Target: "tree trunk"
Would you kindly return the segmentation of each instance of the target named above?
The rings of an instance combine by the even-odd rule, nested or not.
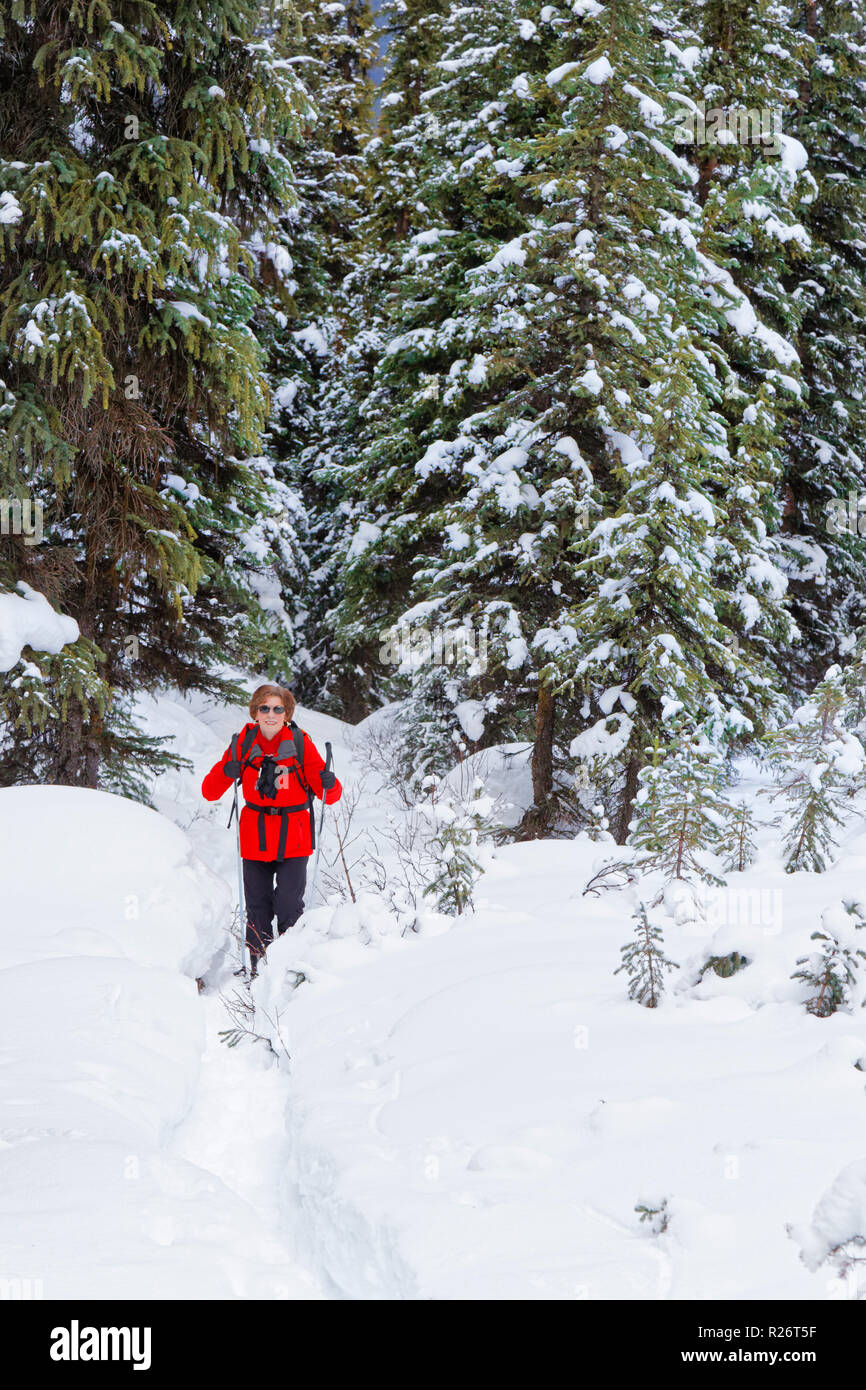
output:
[[[57,724],[58,734],[53,780],[58,785],[80,786],[95,789],[97,785],[100,760],[98,743],[91,722],[85,723],[83,712],[78,703],[70,702],[65,721]]]
[[[89,720],[78,701],[71,699],[68,705],[65,719],[56,721],[57,737],[51,779],[55,784],[85,787],[96,789],[102,754],[101,740],[102,718],[97,709],[93,709]],[[85,594],[85,602],[81,610],[75,614],[81,634],[102,645],[109,630],[109,624],[105,623],[105,633],[97,631],[94,617],[96,584],[91,582]],[[111,680],[110,672],[104,672]]]
[[[553,743],[555,716],[555,698],[549,686],[541,685],[538,692],[536,711],[536,730],[531,764],[533,793],[533,804],[524,815],[521,827],[523,839],[541,838],[548,832],[554,815],[553,792]]]
[[[698,200],[701,207],[705,206],[712,184],[712,179],[718,165],[718,158],[717,154],[711,154],[699,162],[699,175],[697,193]]]
[[[638,787],[638,777],[642,764],[636,753],[632,753],[626,768],[625,784],[613,832],[616,843],[621,845],[625,843],[627,838],[634,800]]]

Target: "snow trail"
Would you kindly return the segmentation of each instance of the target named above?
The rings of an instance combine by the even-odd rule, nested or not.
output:
[[[1,1280],[41,1280],[45,1297],[300,1299],[690,1299],[862,1297],[862,1281],[840,1282],[831,1251],[862,1233],[866,1041],[861,980],[848,1008],[821,1020],[807,1013],[793,969],[820,924],[849,921],[839,904],[860,894],[866,852],[861,806],[853,804],[840,851],[828,873],[784,873],[776,829],[760,830],[757,861],[706,902],[706,920],[663,918],[666,953],[679,964],[657,1009],[640,1008],[614,973],[630,930],[628,892],[582,896],[607,849],[587,838],[502,845],[490,854],[472,912],[450,918],[425,908],[411,932],[357,873],[358,900],[314,908],[273,946],[252,991],[254,1032],[270,1039],[227,1048],[218,1035],[233,1022],[219,994],[241,992],[226,954],[234,894],[234,843],[225,803],[204,804],[199,783],[242,722],[244,712],[168,696],[141,701],[152,732],[176,736],[194,771],[160,776],[153,811],[109,794],[56,786],[0,791],[0,859],[7,900],[0,930],[0,1172]],[[298,719],[320,747],[330,739],[343,786],[355,788],[366,770],[358,731],[301,710]],[[388,805],[368,784],[359,799],[355,825],[381,830]],[[491,759],[492,780],[520,801],[526,778]],[[746,767],[737,792],[755,801],[761,779]],[[721,976],[708,963],[734,953],[747,964]]]

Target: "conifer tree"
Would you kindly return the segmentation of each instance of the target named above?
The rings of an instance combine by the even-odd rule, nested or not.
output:
[[[580,385],[595,405],[587,420],[601,438],[593,453],[593,476],[605,478],[604,514],[580,545],[589,592],[576,609],[572,627],[584,636],[563,675],[586,693],[596,714],[595,739],[609,738],[615,833],[623,840],[640,767],[666,701],[681,702],[694,720],[709,712],[715,738],[729,741],[756,733],[783,709],[769,655],[794,634],[783,604],[785,580],[767,543],[779,463],[769,446],[776,420],[766,404],[779,394],[779,356],[796,356],[776,331],[764,326],[725,266],[725,244],[701,207],[701,174],[677,154],[678,116],[695,54],[691,34],[659,6],[647,19],[627,6],[616,6],[617,47],[609,54],[613,73],[599,82],[593,107],[591,84],[575,79],[575,132],[565,150],[592,140],[596,160],[582,177],[595,196],[589,199],[584,294],[598,302],[597,323]],[[741,363],[733,353],[742,340],[756,359],[751,393],[737,383]],[[599,35],[596,64],[607,62],[607,35]],[[620,232],[593,237],[615,218]],[[611,119],[622,134],[614,141],[604,134]],[[656,40],[655,58],[645,51],[650,36]]]
[[[532,734],[539,665],[530,655],[532,633],[561,606],[555,597],[574,568],[561,558],[579,506],[586,468],[574,479],[576,447],[556,449],[560,434],[546,431],[532,459],[533,424],[512,418],[508,362],[496,345],[498,326],[478,302],[476,273],[527,224],[527,201],[513,186],[511,161],[495,158],[505,138],[531,131],[539,113],[554,100],[549,86],[531,99],[526,67],[540,63],[553,31],[541,35],[520,4],[499,0],[494,4],[463,6],[440,21],[441,60],[418,99],[385,91],[383,135],[370,146],[385,200],[375,213],[380,237],[391,234],[393,250],[370,259],[368,284],[381,286],[382,311],[375,330],[386,347],[362,410],[372,439],[356,471],[365,473],[364,544],[353,542],[339,622],[343,642],[369,642],[370,616],[381,631],[400,620],[432,625],[450,642],[468,631],[486,646],[486,659],[443,670],[432,663],[412,676],[416,736],[407,747],[407,766],[445,771],[451,749],[469,734],[455,712],[471,704],[486,740]],[[401,193],[410,167],[418,194],[411,206]],[[379,688],[392,696],[402,691],[385,670]]]
[[[823,915],[823,929],[812,933],[810,939],[823,943],[815,954],[798,958],[797,965],[801,967],[790,978],[802,981],[812,992],[805,1003],[807,1011],[818,1017],[826,1017],[850,1004],[850,989],[856,984],[861,962],[866,962],[866,951],[840,939],[832,923],[832,914],[825,911]],[[855,928],[864,927],[861,908],[855,903],[845,903],[844,907]]]
[[[484,814],[489,807],[489,799],[483,796],[483,783],[476,777],[470,798],[462,799],[450,792],[437,795],[437,785],[432,786],[430,811],[435,819],[436,831],[429,844],[437,866],[434,876],[424,889],[424,895],[432,897],[438,910],[450,915],[459,915],[472,906],[473,886],[483,870],[477,858],[479,834],[483,827]]]
[[[818,192],[801,214],[810,245],[798,268],[796,291],[801,313],[797,343],[808,395],[787,429],[788,541],[802,552],[800,575],[792,580],[793,611],[804,638],[796,670],[814,681],[829,662],[841,660],[849,634],[864,621],[864,567],[866,563],[866,521],[861,501],[866,485],[866,458],[864,454],[866,354],[862,325],[866,312],[866,111],[866,11],[861,0],[805,0],[791,7],[803,56],[796,101],[784,119],[785,128],[805,146]]]
[[[753,812],[748,802],[743,801],[733,807],[731,812],[729,837],[727,837],[727,856],[726,869],[736,872],[743,872],[753,862],[756,852],[754,836],[756,827]]]
[[[663,935],[660,926],[650,921],[646,906],[641,902],[632,916],[637,922],[634,939],[621,948],[623,960],[614,973],[626,972],[629,983],[628,988],[628,997],[649,1008],[657,1007],[664,991],[664,980],[665,972],[677,967],[677,963],[668,959],[663,953]]]
[[[808,573],[802,544],[789,534],[793,500],[787,485],[786,431],[793,429],[807,399],[797,338],[803,311],[799,285],[811,241],[804,222],[818,194],[807,151],[790,130],[789,112],[804,70],[802,37],[789,0],[710,0],[685,7],[683,17],[691,26],[691,46],[680,55],[687,89],[679,98],[685,107],[682,151],[695,165],[709,288],[732,298],[716,333],[730,367],[723,404],[738,474],[728,491],[718,559],[720,576],[733,595],[727,618],[740,637],[762,650],[787,684],[792,668],[801,665],[803,644],[795,640],[795,628],[764,630],[763,615],[756,621],[761,589],[785,590],[785,576]]]
[[[660,872],[666,885],[681,880],[693,886],[699,881],[719,886],[724,882],[713,870],[710,856],[718,854],[729,841],[734,809],[723,794],[727,771],[719,748],[705,729],[690,727],[687,721],[674,715],[669,719],[668,744],[661,758],[645,765],[638,777],[642,785],[635,800],[635,817],[630,828],[629,843],[638,851],[633,865],[641,873]]]
[[[866,731],[866,625],[863,625],[852,635],[845,662],[841,670],[840,683],[844,696],[841,718],[845,726],[861,738]]]
[[[355,270],[365,250],[361,231],[369,209],[369,172],[363,149],[374,131],[373,88],[370,72],[376,60],[375,30],[368,0],[348,0],[339,6],[313,0],[300,13],[301,36],[295,62],[316,107],[317,118],[289,148],[299,202],[282,217],[282,232],[292,263],[291,299],[276,316],[269,342],[274,405],[269,440],[283,474],[303,501],[303,516],[296,547],[305,567],[295,587],[304,592],[297,609],[296,692],[304,701],[356,721],[371,711],[351,661],[345,662],[336,647],[331,614],[342,594],[343,553],[351,538],[354,500],[344,484],[344,472],[355,462],[358,445],[358,401],[366,387],[365,363],[357,361],[356,339],[365,329],[365,312],[354,286]]]
[[[112,726],[111,698],[171,681],[183,688],[229,688],[212,670],[218,661],[245,655],[243,614],[255,614],[256,595],[246,581],[259,568],[272,500],[256,455],[267,412],[264,354],[253,332],[260,258],[246,242],[257,235],[265,255],[269,226],[292,193],[292,172],[279,147],[310,103],[275,39],[258,33],[259,11],[253,0],[172,5],[130,0],[94,7],[5,0],[0,6],[0,195],[5,209],[0,277],[0,358],[4,426],[0,481],[8,495],[34,494],[46,507],[46,544],[4,551],[0,580],[7,588],[22,577],[75,617],[83,634],[73,659],[98,671],[99,689],[75,701],[36,738],[16,738],[21,768],[64,782],[96,785],[102,760],[142,754],[119,725]]]
[[[864,751],[858,739],[844,725],[843,714],[846,707],[846,694],[841,669],[834,665],[828,670],[808,701],[795,712],[792,722],[772,739],[771,758],[780,786],[770,795],[774,798],[784,797],[787,822],[784,835],[785,870],[790,873],[802,870],[824,872],[837,843],[837,836],[845,821],[844,810],[853,778],[863,771]]]
[[[738,209],[746,208],[747,176],[714,231],[700,204],[712,188],[674,148],[688,34],[673,7],[623,4],[567,17],[548,7],[540,25],[511,9],[523,45],[490,43],[501,88],[483,87],[485,130],[461,145],[447,119],[450,93],[488,76],[478,36],[487,34],[474,10],[441,64],[452,76],[420,101],[436,126],[402,141],[428,176],[414,211],[424,221],[404,268],[425,272],[378,374],[387,389],[370,398],[370,422],[382,421],[379,441],[364,459],[372,480],[368,536],[349,580],[356,596],[345,613],[355,624],[379,577],[416,600],[409,610],[449,623],[487,623],[490,657],[484,681],[428,675],[430,707],[438,716],[446,700],[480,702],[484,739],[531,736],[535,804],[524,833],[537,833],[552,824],[556,724],[588,727],[596,744],[609,739],[608,819],[623,841],[642,760],[667,700],[684,702],[695,719],[709,707],[718,739],[750,737],[783,710],[772,660],[793,635],[772,531],[778,526],[779,394],[797,395],[795,353],[777,328],[763,324],[725,266]],[[436,132],[445,129],[449,149],[459,149],[460,221],[433,219],[437,196],[454,186],[436,164]],[[799,193],[787,163],[776,177],[768,225],[794,226],[786,204]],[[466,220],[475,186],[484,187],[487,219]],[[393,562],[410,549],[424,558],[411,572]],[[498,239],[467,241],[476,225]],[[456,304],[448,286],[466,286]],[[401,434],[385,423],[405,419]]]

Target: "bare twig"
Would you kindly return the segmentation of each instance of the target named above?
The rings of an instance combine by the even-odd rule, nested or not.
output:
[[[217,1033],[220,1039],[232,1048],[243,1040],[263,1041],[273,1054],[278,1056],[269,1038],[256,1032],[252,1026],[255,1016],[255,1011],[251,999],[236,991],[229,998],[220,991],[220,998],[232,1022],[230,1027]]]
[[[605,865],[594,874],[587,883],[582,895],[592,894],[598,896],[604,891],[622,888],[636,881],[637,875],[628,865],[622,862],[612,862]]]

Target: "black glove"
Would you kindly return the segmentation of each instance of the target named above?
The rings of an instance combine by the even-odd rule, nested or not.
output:
[[[335,785],[336,779],[335,774],[331,771],[322,770],[320,777],[323,790],[326,791],[330,790]]]
[[[277,794],[276,778],[278,773],[278,766],[275,759],[270,756],[264,756],[261,762],[259,774],[256,785],[256,790],[258,794],[267,799],[275,799]]]
[[[242,769],[242,764],[236,760],[229,759],[223,766],[224,773],[229,779],[236,780],[241,777]]]

